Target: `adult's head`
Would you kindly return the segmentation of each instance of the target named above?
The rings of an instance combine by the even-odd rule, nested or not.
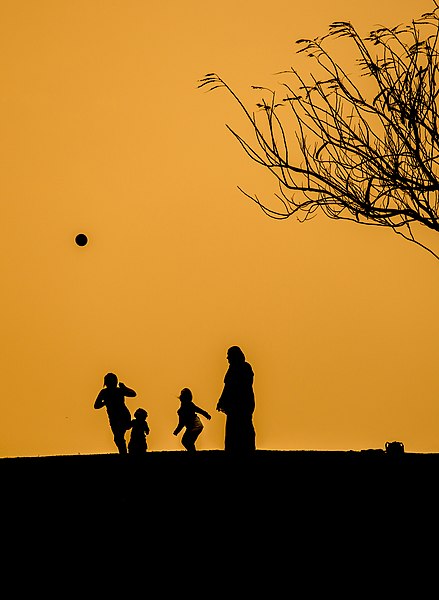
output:
[[[235,364],[244,363],[245,361],[245,356],[243,352],[239,346],[233,346],[228,349],[227,354],[227,360],[228,360],[230,364]]]

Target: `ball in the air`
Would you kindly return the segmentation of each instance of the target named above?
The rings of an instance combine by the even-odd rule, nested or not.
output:
[[[88,240],[87,236],[85,234],[81,233],[77,235],[76,234],[75,241],[78,246],[84,246],[87,244]]]

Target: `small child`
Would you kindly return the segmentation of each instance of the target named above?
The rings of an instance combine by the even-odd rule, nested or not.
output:
[[[183,446],[187,451],[194,452],[196,451],[195,443],[204,428],[203,424],[198,416],[200,414],[210,421],[211,415],[207,412],[193,403],[192,398],[193,398],[191,390],[188,388],[183,388],[179,397],[181,404],[177,412],[179,418],[177,426],[172,434],[176,436],[185,428],[185,431],[182,437],[181,442]]]
[[[148,416],[147,410],[138,407],[134,413],[134,419],[132,419],[130,427],[131,431],[130,439],[128,445],[128,453],[132,455],[142,455],[146,453],[148,447],[146,437],[150,432],[149,426],[146,420]]]

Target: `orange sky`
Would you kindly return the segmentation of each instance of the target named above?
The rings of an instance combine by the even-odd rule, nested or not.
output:
[[[384,447],[386,440],[401,440],[408,452],[439,452],[438,349],[439,261],[389,231],[329,220],[322,215],[307,223],[271,221],[237,190],[238,185],[261,195],[274,189],[270,178],[247,159],[224,126],[244,127],[244,119],[225,92],[204,93],[196,83],[206,72],[217,72],[251,103],[258,101],[250,85],[275,85],[277,71],[300,64],[294,40],[324,34],[332,20],[350,20],[365,34],[377,24],[397,25],[433,8],[428,0],[312,2],[303,7],[290,1],[268,2],[150,2],[129,0],[31,1],[3,0],[0,6],[1,116],[0,146],[2,222],[1,369],[3,388],[0,427],[0,457],[115,452],[104,410],[94,411],[93,403],[107,371],[113,371],[139,395],[126,401],[132,412],[140,405],[149,411],[149,450],[181,450],[180,438],[173,437],[180,389],[191,387],[195,402],[213,414],[197,443],[199,450],[223,448],[224,416],[214,411],[227,367],[227,347],[240,344],[255,373],[257,448],[356,450]],[[77,232],[87,233],[91,242],[82,249],[73,243]]]

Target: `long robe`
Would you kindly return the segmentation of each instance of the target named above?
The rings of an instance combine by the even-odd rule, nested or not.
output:
[[[224,387],[217,404],[217,410],[226,413],[225,440],[225,451],[237,454],[249,453],[256,449],[255,432],[253,421],[253,415],[255,408],[255,399],[253,387],[254,374],[251,365],[245,361],[236,363],[230,364],[224,379]]]

